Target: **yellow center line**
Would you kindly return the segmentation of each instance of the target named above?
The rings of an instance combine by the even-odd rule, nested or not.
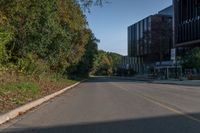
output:
[[[155,104],[161,107],[173,112],[178,114],[184,116],[184,117],[194,121],[200,124],[200,119],[194,117],[183,112],[173,108],[169,106],[164,104],[158,100],[148,95],[142,94],[138,92],[136,93],[138,94],[134,93],[135,94],[150,102]],[[118,86],[113,83],[111,84],[121,89],[130,93],[126,88],[119,86]]]

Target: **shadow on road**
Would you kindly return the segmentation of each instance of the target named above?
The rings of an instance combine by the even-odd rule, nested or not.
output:
[[[176,115],[172,116],[155,117],[151,118],[134,119],[126,120],[120,120],[104,122],[84,123],[77,124],[73,125],[66,125],[58,126],[52,127],[54,126],[44,127],[31,128],[23,129],[12,129],[15,131],[5,131],[2,133],[199,133],[200,131],[200,122],[187,118],[182,115]],[[200,114],[189,114],[192,116],[198,118],[200,118]]]

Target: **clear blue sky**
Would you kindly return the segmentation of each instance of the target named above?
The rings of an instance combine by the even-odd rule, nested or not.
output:
[[[87,17],[89,24],[89,26],[92,30],[97,38],[101,41],[98,45],[99,49],[102,49],[106,51],[114,52],[119,53],[123,55],[127,55],[127,27],[132,24],[150,15],[154,14],[168,6],[172,4],[172,0],[107,0],[112,3],[104,5],[101,9],[101,7],[92,7],[91,12],[92,13],[87,13]]]

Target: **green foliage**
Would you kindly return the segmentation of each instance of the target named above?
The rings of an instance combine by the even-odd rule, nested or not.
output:
[[[8,21],[6,17],[0,12],[0,64],[5,64],[9,58],[9,56],[6,50],[6,45],[12,38],[12,31]]]
[[[86,27],[88,27],[86,18],[77,0],[43,0],[39,2],[36,0],[0,0],[0,61],[1,65],[6,65],[6,63],[10,63],[16,65],[20,71],[30,74],[38,74],[49,71],[56,73],[62,74],[69,73],[65,71],[71,71],[70,67],[71,68],[80,64],[87,64],[88,70],[84,72],[87,73],[91,67],[92,61],[87,61],[85,58],[91,54],[95,54],[96,49],[93,47],[96,47],[96,42],[94,45],[94,40],[91,40],[91,31]],[[77,67],[78,70],[81,67]]]
[[[98,50],[98,56],[97,54],[96,58],[94,62],[94,66],[93,69],[92,74],[97,75],[109,75],[109,76],[113,74],[114,70],[116,69],[119,62],[121,58],[121,55],[115,53],[111,53],[100,50],[99,52]]]
[[[101,6],[102,6],[106,3],[108,3],[108,0],[79,0],[82,5],[83,9],[84,9],[90,12],[90,7],[94,5]]]
[[[98,51],[97,50],[97,44],[98,40],[95,37],[91,32],[92,31],[87,31],[90,32],[89,40],[87,44],[85,46],[85,50],[84,54],[81,59],[79,63],[70,67],[68,70],[68,73],[70,77],[74,78],[73,74],[74,75],[81,77],[85,77],[90,75],[89,74],[92,70],[95,59],[95,55],[96,56]]]
[[[76,81],[67,79],[73,75],[78,81],[80,76],[87,75],[91,70],[93,66],[94,57],[97,52],[97,43],[96,39],[88,27],[87,21],[85,16],[83,13],[81,6],[77,0],[4,0],[0,0],[0,113],[14,108],[25,103],[54,92],[76,82]]]
[[[183,57],[183,66],[186,68],[200,68],[200,48],[194,48],[194,49],[190,51],[190,52]]]
[[[18,59],[17,63],[17,67],[19,72],[26,73],[32,75],[41,75],[45,73],[49,72],[49,67],[48,67],[46,62],[44,60],[38,59],[38,57],[30,53],[29,53],[26,58],[22,58]]]
[[[106,53],[108,54],[108,57],[109,55],[112,61],[112,67],[116,69],[118,64],[121,60],[121,57],[123,57],[119,54],[111,52]]]

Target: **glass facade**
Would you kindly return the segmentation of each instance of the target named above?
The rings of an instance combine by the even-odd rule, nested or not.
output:
[[[165,43],[163,46],[163,50],[164,48],[165,50],[166,56],[170,54],[166,52],[171,51],[168,49],[171,49],[172,45],[172,17],[171,17],[167,15],[162,15],[158,14],[156,15],[152,15],[128,27],[128,56],[131,57],[142,57],[142,60],[145,61],[149,62],[153,61],[158,60],[159,56],[158,55],[158,47],[154,48],[155,46],[159,45],[157,40],[159,40],[155,38],[165,38],[169,39],[167,41],[169,43]],[[165,27],[167,22],[171,30],[170,31],[166,30],[167,31],[171,33],[165,33],[159,37],[160,33],[158,36],[157,32],[162,32],[160,26],[163,27]],[[169,38],[165,37],[169,35],[166,34],[170,34],[170,36]],[[158,26],[158,21],[161,25]],[[168,58],[169,57],[165,58],[168,59]],[[157,28],[154,27],[156,26]]]
[[[188,44],[192,44],[191,42],[199,43],[198,46],[200,43],[200,0],[174,0],[175,18],[175,42],[176,46],[178,46],[182,44],[186,45]]]
[[[142,54],[143,54],[147,53],[148,49],[147,51],[147,44],[148,42],[143,39],[144,37],[145,32],[147,32],[148,31],[150,26],[148,25],[150,25],[149,20],[150,20],[148,17],[144,19],[135,24],[128,27],[128,54],[130,57],[134,57],[139,56]]]
[[[158,12],[158,14],[172,16],[173,14],[173,6],[170,6]]]
[[[169,60],[170,56],[169,57],[170,50],[172,46],[172,6],[166,8],[158,13],[159,14],[148,16],[150,17],[145,18],[138,22],[128,27],[128,57],[130,58],[134,58],[134,63],[133,61],[129,61],[129,62],[133,67],[136,72],[144,72],[147,67],[145,67],[150,65],[150,66],[160,59],[160,54],[161,48],[159,47],[162,47],[163,60]],[[163,38],[164,38],[162,42],[158,39]],[[170,33],[170,36],[166,35]],[[169,28],[171,30],[166,30]],[[157,24],[158,22],[159,20],[159,24]],[[164,29],[165,31],[162,30]]]

